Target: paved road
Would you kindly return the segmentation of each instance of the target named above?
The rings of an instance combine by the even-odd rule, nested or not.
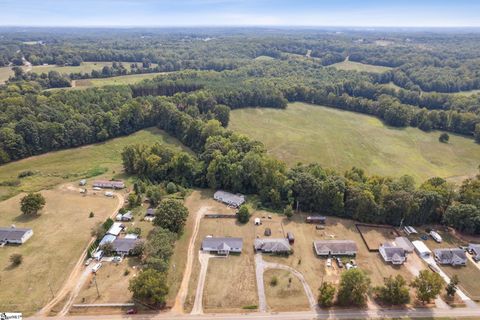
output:
[[[189,243],[187,257],[187,261],[181,284],[175,300],[175,304],[172,308],[172,312],[179,313],[184,313],[184,305],[188,292],[188,287],[192,271],[195,254],[194,252],[195,244],[201,220],[204,215],[211,207],[201,207],[196,214],[195,220],[194,227]]]
[[[131,316],[123,315],[113,315],[109,316],[97,315],[86,316],[48,317],[31,317],[27,319],[36,320],[122,320],[128,319],[137,320],[166,320],[170,319],[175,320],[244,320],[248,319],[257,320],[296,320],[329,319],[374,319],[397,318],[407,317],[412,318],[426,318],[441,317],[445,318],[462,317],[480,318],[480,308],[456,308],[444,310],[435,308],[431,309],[425,308],[417,309],[399,309],[393,310],[389,309],[367,310],[354,309],[348,310],[328,310],[315,312],[311,311],[303,312],[264,313],[228,314],[215,314],[193,315],[188,314],[178,315],[173,315],[170,313],[162,313],[154,315],[135,315]]]

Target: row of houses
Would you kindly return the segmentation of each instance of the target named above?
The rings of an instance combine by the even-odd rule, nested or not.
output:
[[[0,227],[0,246],[2,246],[6,244],[22,244],[24,243],[33,236],[33,230],[28,228],[17,228],[13,225],[10,227]]]

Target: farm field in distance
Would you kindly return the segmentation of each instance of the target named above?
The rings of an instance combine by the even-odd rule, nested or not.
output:
[[[166,73],[160,72],[158,73],[152,73],[136,74],[120,76],[106,78],[88,79],[76,80],[75,88],[79,89],[84,88],[95,87],[99,87],[109,85],[127,85],[136,83],[146,79],[151,79],[155,77]]]
[[[0,282],[3,288],[0,292],[0,309],[20,311],[28,315],[38,310],[52,298],[50,287],[55,295],[62,287],[64,282],[77,262],[91,237],[90,231],[97,223],[102,222],[113,213],[119,202],[118,198],[108,198],[100,194],[96,195],[92,193],[85,197],[77,191],[73,191],[61,186],[52,190],[42,191],[46,204],[39,217],[26,217],[21,213],[19,204],[22,194],[16,196],[0,203],[0,226],[7,227],[13,224],[17,227],[27,227],[33,229],[33,235],[27,242],[20,246],[6,245],[0,252]],[[12,253],[18,253],[23,255],[23,263],[16,267],[12,267],[9,258]],[[89,212],[94,212],[95,216],[89,219]]]
[[[329,67],[333,67],[340,70],[353,71],[363,72],[380,73],[393,69],[390,67],[380,66],[368,64],[361,63],[347,60],[341,62],[330,65]]]
[[[25,192],[36,191],[49,188],[64,182],[104,173],[116,174],[120,174],[122,170],[121,152],[126,145],[132,144],[138,142],[149,144],[156,142],[169,144],[170,145],[180,147],[180,142],[160,130],[156,128],[149,128],[137,132],[128,136],[116,138],[104,142],[72,149],[51,152],[13,162],[0,166],[0,184],[10,181],[16,181],[20,185],[12,186],[0,186],[0,199],[5,199],[19,192]],[[20,179],[17,178],[18,174],[26,170],[31,170],[36,173],[31,176]]]
[[[231,114],[229,128],[263,142],[272,155],[292,166],[299,162],[306,163],[317,162],[326,167],[330,167],[342,172],[354,166],[365,169],[368,174],[388,175],[397,177],[406,174],[412,175],[419,184],[431,176],[440,176],[456,182],[476,173],[480,157],[480,146],[469,138],[450,133],[450,140],[448,144],[438,142],[440,131],[424,132],[416,128],[395,128],[387,126],[380,120],[371,116],[320,106],[292,102],[285,110],[275,109],[262,109],[254,108],[233,110]]]

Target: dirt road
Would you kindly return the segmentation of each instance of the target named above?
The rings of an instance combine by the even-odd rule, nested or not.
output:
[[[195,256],[195,243],[199,228],[201,219],[209,209],[211,208],[207,206],[202,207],[196,212],[194,228],[189,242],[187,257],[187,261],[181,284],[178,293],[176,297],[174,306],[172,307],[171,311],[175,313],[184,313],[184,305],[188,291],[188,287],[190,280],[191,275]]]
[[[203,295],[208,265],[210,258],[216,257],[208,253],[199,252],[199,259],[201,267],[197,286],[194,304],[192,309],[191,314],[203,314]]]
[[[58,315],[62,316],[66,315],[83,285],[88,277],[85,276],[84,262],[91,244],[95,241],[95,237],[92,237],[86,247],[69,276],[66,282],[53,299],[44,306],[36,315],[39,316],[47,316],[53,307],[63,300],[68,295],[68,299],[64,306]],[[125,199],[123,195],[119,193],[115,193],[116,197],[118,201],[117,206],[109,217],[114,218],[119,209],[123,207]],[[68,185],[66,186],[62,186],[59,188],[69,189]]]

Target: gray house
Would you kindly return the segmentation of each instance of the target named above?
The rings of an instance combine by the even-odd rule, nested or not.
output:
[[[205,252],[215,253],[221,255],[228,255],[231,253],[241,253],[243,246],[243,239],[239,238],[221,237],[222,238],[206,237],[202,242],[201,250]]]
[[[434,252],[435,259],[438,263],[443,264],[448,264],[453,266],[457,266],[466,265],[467,258],[465,253],[463,249],[457,248],[447,248],[443,249],[435,249]]]
[[[24,228],[17,228],[13,226],[11,227],[0,227],[0,244],[22,244],[28,240],[33,234],[33,230],[32,229]]]
[[[281,254],[288,254],[292,252],[288,239],[282,238],[259,238],[254,240],[254,248],[256,252],[268,253]]]
[[[313,242],[313,246],[315,251],[318,256],[352,256],[356,255],[357,251],[357,247],[355,242],[351,240],[317,240]]]
[[[472,254],[472,258],[476,261],[479,261],[480,259],[480,244],[474,244],[470,243],[468,247],[468,251]]]
[[[118,238],[114,240],[111,243],[116,254],[121,255],[128,255],[132,254],[134,249],[137,245],[141,243],[141,240],[137,239],[123,238]]]
[[[125,183],[121,180],[95,180],[92,185],[93,187],[104,188],[117,189],[121,189],[125,188]]]
[[[219,190],[217,191],[216,191],[214,195],[214,199],[221,202],[233,207],[237,208],[241,206],[245,201],[245,197],[243,195],[230,193],[225,191]]]
[[[380,254],[384,260],[384,261],[389,262],[395,265],[400,265],[404,263],[406,259],[406,252],[403,248],[394,246],[390,244],[387,243],[380,246],[379,251]]]

